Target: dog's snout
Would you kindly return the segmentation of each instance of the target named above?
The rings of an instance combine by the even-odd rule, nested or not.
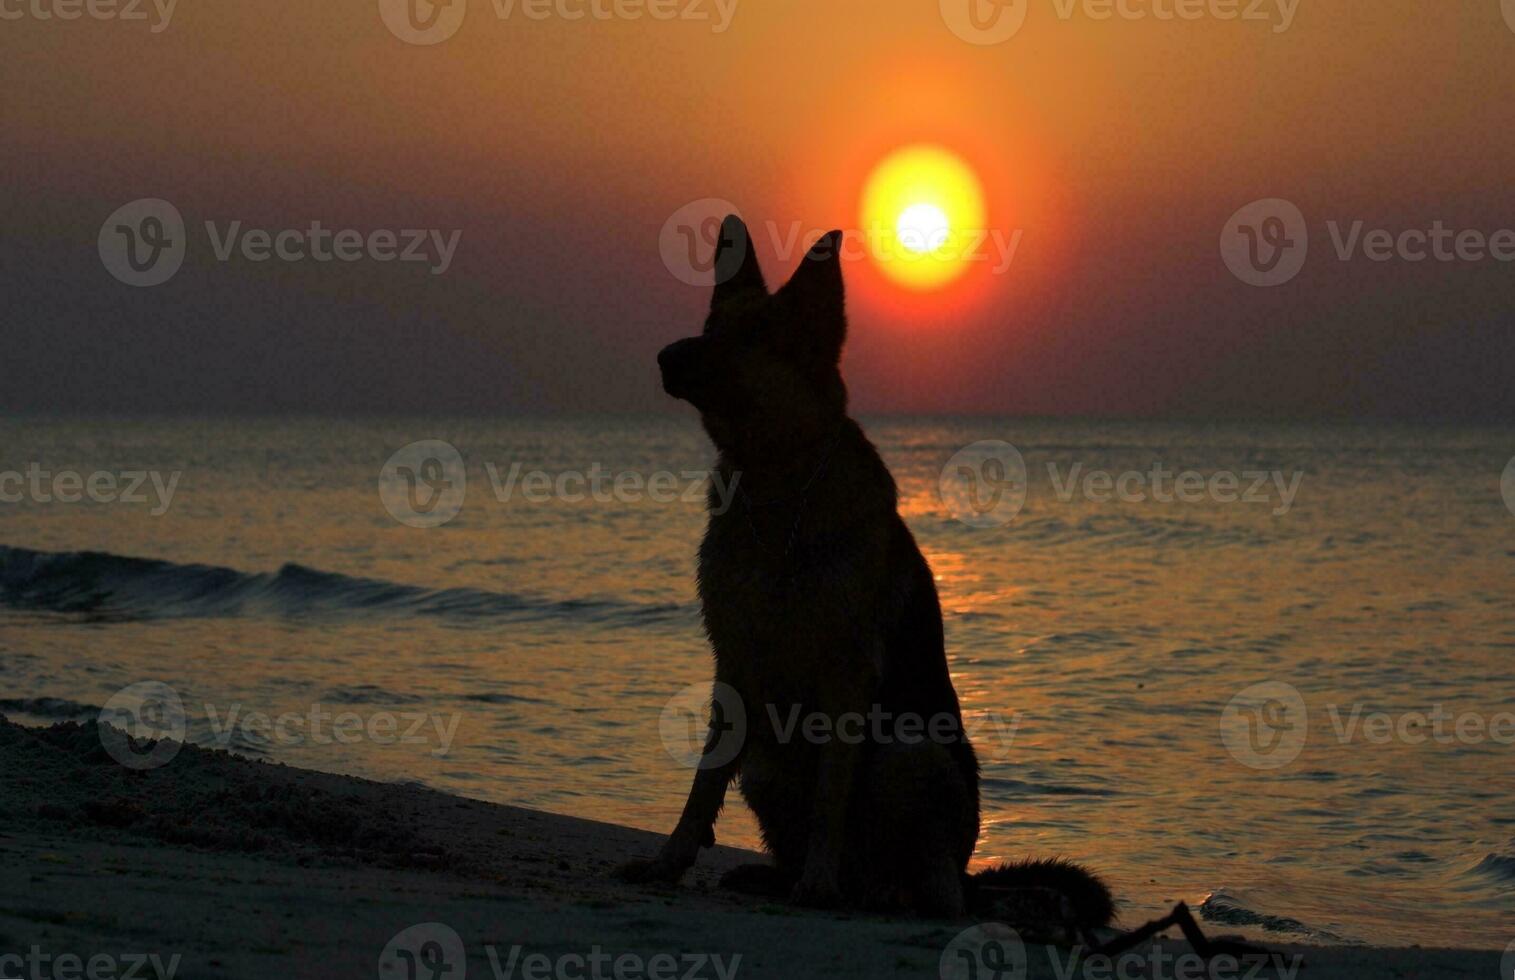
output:
[[[662,375],[663,386],[666,392],[675,397],[684,397],[688,392],[688,386],[693,374],[693,367],[699,344],[699,338],[688,338],[669,345],[660,352],[657,359]]]
[[[679,367],[687,363],[693,352],[692,348],[698,341],[694,338],[686,338],[686,339],[674,342],[663,349],[658,356],[659,365],[665,371]]]

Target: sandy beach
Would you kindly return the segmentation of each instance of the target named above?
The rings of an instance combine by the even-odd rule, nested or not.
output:
[[[679,888],[633,888],[611,879],[609,871],[626,856],[652,853],[658,836],[625,827],[453,797],[423,788],[313,772],[184,745],[165,766],[138,770],[122,767],[104,750],[94,724],[25,728],[0,719],[0,951],[2,976],[92,976],[218,978],[459,976],[426,953],[461,943],[468,976],[937,977],[948,945],[973,925],[810,912],[729,895],[714,886],[721,870],[755,857],[737,849],[715,847]],[[1276,946],[1272,967],[1256,975],[1290,975],[1302,958],[1308,977],[1496,977],[1499,953],[1444,950]],[[1026,951],[1030,976],[1110,976],[1110,964],[1070,959],[1073,952],[1031,945]],[[1181,963],[1186,946],[1168,939],[1136,953],[1134,975],[1164,975]]]

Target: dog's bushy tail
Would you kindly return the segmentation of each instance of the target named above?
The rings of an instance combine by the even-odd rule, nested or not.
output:
[[[1096,875],[1082,866],[1060,858],[1045,858],[1001,864],[965,877],[965,898],[970,914],[980,918],[1018,918],[1017,914],[1028,907],[1044,909],[1048,916],[1073,920],[1069,924],[1085,931],[1108,926],[1115,918],[1115,902],[1108,886]]]

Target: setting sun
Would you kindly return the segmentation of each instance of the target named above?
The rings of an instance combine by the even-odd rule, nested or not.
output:
[[[896,231],[902,245],[909,251],[917,253],[927,253],[938,247],[950,235],[951,224],[945,213],[934,204],[923,203],[910,206],[902,212],[896,226]]]
[[[888,277],[909,288],[927,290],[944,286],[966,271],[986,231],[985,206],[981,184],[971,168],[957,155],[937,146],[917,145],[895,151],[878,164],[866,181],[861,202],[861,221],[873,258]]]

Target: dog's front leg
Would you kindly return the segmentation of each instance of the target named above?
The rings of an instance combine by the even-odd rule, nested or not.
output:
[[[856,774],[863,747],[859,740],[841,737],[834,732],[829,742],[821,746],[811,823],[802,875],[791,893],[791,900],[797,904],[815,907],[833,907],[841,903],[840,871]]]
[[[629,882],[655,882],[676,883],[695,862],[700,848],[714,846],[714,825],[723,807],[727,789],[739,770],[740,753],[728,762],[716,756],[728,754],[720,744],[721,729],[713,725],[681,818],[654,859],[631,861],[617,869],[617,876]]]

